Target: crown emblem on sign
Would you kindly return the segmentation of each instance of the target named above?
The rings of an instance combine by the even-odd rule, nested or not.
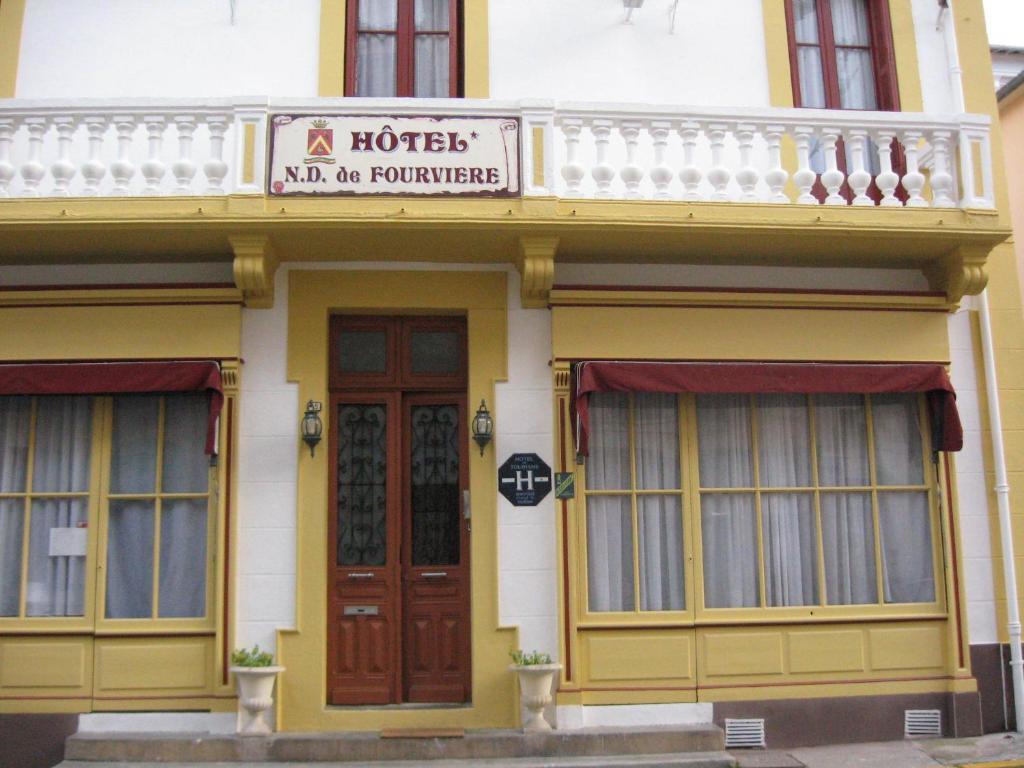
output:
[[[311,122],[313,126],[318,129],[325,129],[328,125],[328,121],[325,119],[319,118],[321,119],[316,119]]]

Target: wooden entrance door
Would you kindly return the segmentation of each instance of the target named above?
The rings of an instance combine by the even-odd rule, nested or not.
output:
[[[465,323],[460,318],[336,318],[332,322],[332,363],[329,453],[332,477],[329,499],[328,650],[328,704],[355,705],[468,701],[470,693],[469,522],[465,515],[468,474],[465,460],[468,443],[465,386]]]

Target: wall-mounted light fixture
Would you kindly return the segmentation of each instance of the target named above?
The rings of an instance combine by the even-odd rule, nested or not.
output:
[[[481,403],[474,417],[471,425],[473,438],[480,448],[480,455],[482,456],[485,448],[492,439],[494,423],[491,414],[487,408],[484,399]]]
[[[313,456],[315,447],[321,440],[323,427],[322,421],[319,414],[322,408],[322,402],[310,400],[307,404],[305,412],[301,422],[302,439],[310,448],[311,456]]]
[[[623,23],[630,24],[633,11],[644,6],[645,0],[622,0],[624,9],[626,10],[626,15]],[[674,35],[675,29],[675,25],[678,8],[679,0],[668,0],[669,33]]]
[[[640,8],[643,6],[645,0],[623,0],[623,5],[626,10],[626,14],[625,23],[630,23],[630,21],[633,10]]]

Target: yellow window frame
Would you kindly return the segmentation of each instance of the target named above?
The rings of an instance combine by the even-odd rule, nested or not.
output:
[[[24,503],[19,595],[19,616],[0,618],[0,633],[13,632],[32,634],[60,633],[73,634],[143,634],[155,632],[212,632],[216,626],[216,565],[219,499],[220,466],[210,466],[207,494],[161,494],[165,399],[163,395],[151,395],[160,399],[157,441],[157,491],[151,494],[109,494],[113,428],[113,397],[92,397],[92,415],[89,480],[89,489],[84,492],[58,493],[32,491],[38,406],[39,397],[32,395],[25,488],[25,492],[0,494],[0,499],[22,499]],[[85,561],[84,606],[83,615],[74,617],[26,616],[26,595],[28,587],[28,565],[32,500],[43,498],[87,498],[87,551]],[[162,499],[207,498],[205,602],[205,616],[196,618],[158,618],[159,598],[160,507]],[[155,500],[152,585],[153,593],[153,613],[150,618],[112,619],[105,618],[107,544],[110,500],[151,498]]]
[[[577,555],[576,626],[680,626],[821,621],[859,619],[947,618],[947,600],[944,573],[944,543],[951,535],[941,514],[939,485],[944,481],[942,464],[932,467],[928,415],[923,395],[917,398],[917,413],[922,445],[922,485],[878,485],[871,395],[864,395],[868,437],[869,485],[853,487],[819,486],[814,395],[808,395],[809,423],[813,486],[788,488],[760,486],[758,430],[756,395],[750,395],[752,460],[756,486],[724,489],[702,488],[699,484],[699,455],[697,433],[696,398],[693,394],[678,395],[681,492],[682,497],[685,611],[642,611],[639,607],[639,557],[633,397],[629,399],[629,429],[631,472],[631,489],[592,492],[587,486],[585,462],[577,467],[580,491],[575,516],[575,544]],[[755,498],[759,606],[746,608],[706,608],[704,604],[703,541],[701,527],[701,494],[711,491],[753,494]],[[818,603],[805,606],[766,606],[761,498],[763,493],[813,493],[814,501],[816,579]],[[821,523],[821,493],[845,491],[871,494],[871,504],[877,603],[851,605],[827,604],[823,534]],[[927,492],[935,600],[928,603],[885,603],[878,491]],[[634,611],[590,611],[588,589],[587,498],[597,496],[630,496],[633,530]]]

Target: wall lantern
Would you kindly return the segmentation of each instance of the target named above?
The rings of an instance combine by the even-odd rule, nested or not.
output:
[[[485,448],[492,439],[494,423],[491,414],[487,408],[484,399],[481,403],[472,421],[472,434],[474,441],[480,446],[480,455],[482,456]]]
[[[322,408],[322,402],[310,400],[307,404],[306,409],[301,424],[302,439],[309,446],[311,455],[313,457],[315,446],[321,441],[323,426],[322,421],[319,414]]]

